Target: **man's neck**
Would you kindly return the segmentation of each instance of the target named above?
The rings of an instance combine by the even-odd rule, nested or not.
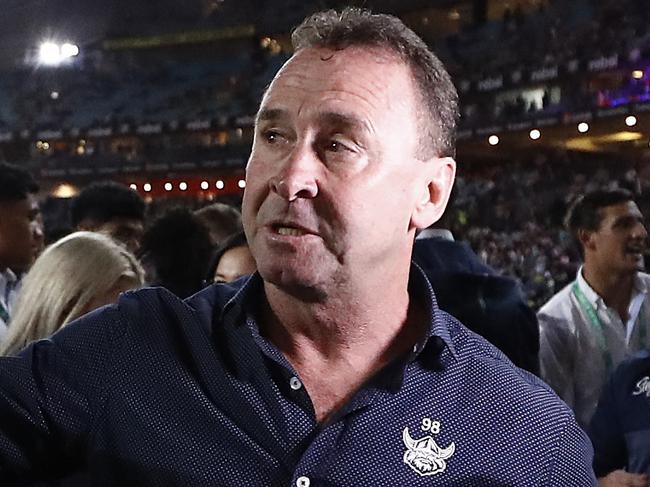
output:
[[[617,311],[623,322],[626,322],[628,318],[628,311],[633,292],[636,273],[619,273],[601,269],[596,265],[590,265],[586,262],[583,267],[583,276],[585,280],[589,285],[603,300],[607,306]]]
[[[408,274],[400,279],[386,279],[369,288],[343,289],[337,294],[328,296],[324,303],[305,303],[270,284],[265,284],[268,306],[262,312],[262,331],[281,351],[299,374],[311,396],[318,420],[322,421],[341,406],[373,375],[390,362],[410,350],[423,333],[421,313],[416,305],[410,301],[408,291]]]

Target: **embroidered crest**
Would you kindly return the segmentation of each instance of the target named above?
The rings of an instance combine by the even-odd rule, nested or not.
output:
[[[446,461],[455,453],[455,445],[453,442],[446,448],[440,448],[433,438],[429,435],[415,441],[410,435],[407,426],[403,431],[403,441],[407,449],[403,458],[404,463],[421,476],[429,476],[444,472],[447,466]]]
[[[633,392],[633,395],[639,395],[644,394],[647,396],[645,397],[650,397],[650,377],[646,376],[639,380],[636,385],[637,389],[637,390]]]

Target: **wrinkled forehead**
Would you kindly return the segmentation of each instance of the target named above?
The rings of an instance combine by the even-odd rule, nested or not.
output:
[[[410,69],[397,55],[383,49],[370,47],[350,47],[340,50],[317,48],[305,48],[298,51],[285,64],[274,78],[264,96],[257,117],[257,122],[274,118],[309,120],[324,113],[343,114],[349,119],[357,119],[372,132],[387,128],[398,120],[402,130],[418,131],[414,125],[418,109],[415,100],[415,88]]]
[[[300,49],[280,69],[269,86],[263,98],[260,109],[262,111],[270,106],[293,103],[337,101],[353,103],[363,109],[411,109],[416,108],[407,104],[413,101],[414,85],[410,69],[396,54],[381,48],[369,46],[354,46],[339,50],[312,47]]]

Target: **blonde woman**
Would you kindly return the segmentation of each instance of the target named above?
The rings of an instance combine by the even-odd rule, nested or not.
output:
[[[65,237],[48,247],[36,261],[25,277],[15,305],[16,312],[12,318],[5,336],[0,346],[0,355],[14,354],[32,341],[50,336],[64,325],[90,311],[116,301],[120,293],[143,285],[143,272],[135,257],[127,250],[105,235],[84,231],[74,233]]]

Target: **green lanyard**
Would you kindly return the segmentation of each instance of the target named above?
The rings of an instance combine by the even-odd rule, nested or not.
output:
[[[603,325],[594,308],[575,281],[572,286],[572,291],[584,311],[587,315],[594,331],[605,365],[607,374],[613,369],[613,363],[610,352],[607,347],[607,341],[603,329]]]
[[[606,367],[607,372],[611,371],[613,367],[613,362],[607,346],[607,342],[604,332],[602,323],[596,311],[592,305],[588,300],[578,285],[577,281],[575,281],[572,286],[572,292],[578,300],[581,306],[587,315],[596,334],[597,339]],[[645,347],[646,341],[646,336],[647,332],[644,324],[639,324],[639,344],[640,348]]]

